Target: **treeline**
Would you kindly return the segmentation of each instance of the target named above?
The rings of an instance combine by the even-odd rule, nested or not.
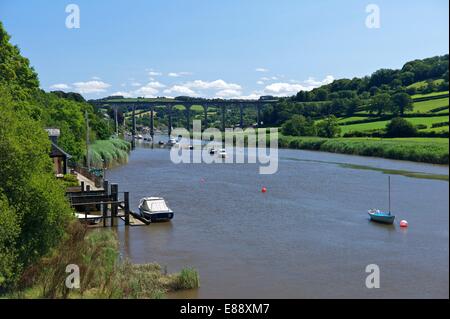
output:
[[[61,129],[61,135],[57,143],[78,161],[84,158],[86,146],[84,141],[86,132],[84,114],[90,119],[92,140],[106,138],[111,135],[110,125],[107,119],[97,112],[75,94],[47,93],[40,89],[38,77],[28,60],[21,56],[19,48],[9,42],[10,38],[0,22],[0,293],[16,285],[23,271],[53,249],[66,234],[66,226],[73,217],[71,209],[65,197],[65,188],[54,176],[52,162],[49,156],[50,150],[50,142],[44,127],[57,127]]]
[[[381,69],[368,76],[362,78],[344,79],[335,80],[330,84],[322,86],[311,91],[301,91],[292,97],[280,99],[280,102],[272,106],[267,105],[263,112],[263,121],[266,126],[280,126],[294,115],[301,115],[307,118],[319,119],[333,115],[337,117],[350,116],[362,110],[381,115],[388,113],[400,115],[407,111],[413,110],[411,96],[417,93],[426,93],[449,90],[448,54],[421,60],[416,60],[406,63],[401,70]],[[424,81],[423,86],[415,86],[411,84]]]

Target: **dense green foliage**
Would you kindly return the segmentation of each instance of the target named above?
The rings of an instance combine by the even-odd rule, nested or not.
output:
[[[282,98],[275,106],[265,106],[263,113],[264,126],[281,126],[294,115],[299,115],[317,120],[333,115],[337,117],[350,117],[360,114],[374,113],[378,116],[386,115],[399,116],[415,111],[415,105],[411,96],[415,94],[428,94],[435,92],[448,92],[448,55],[444,55],[427,59],[408,62],[399,70],[381,69],[368,76],[362,78],[344,79],[335,80],[330,84],[322,86],[311,91],[301,91],[295,96],[288,98]],[[419,81],[425,83],[419,88],[411,87],[411,85]]]
[[[92,139],[98,137],[109,138],[108,121],[75,94],[46,93],[39,89],[39,83],[37,75],[31,67],[28,60],[20,55],[19,49],[8,42],[10,38],[0,22],[0,291],[12,287],[20,276],[23,269],[27,267],[51,251],[64,235],[67,222],[72,218],[72,211],[65,196],[64,184],[56,179],[53,172],[53,165],[49,156],[50,150],[50,142],[45,127],[56,127],[62,129],[58,144],[78,161],[84,158],[86,145],[84,141],[86,133],[84,115],[87,114],[92,128]]]
[[[282,127],[282,132],[284,135],[301,136],[317,136],[317,129],[313,120],[307,119],[301,115],[294,115],[293,117],[285,122]]]
[[[22,269],[35,261],[41,256],[47,253],[60,239],[64,233],[64,227],[71,215],[71,210],[65,196],[64,190],[60,183],[54,178],[50,157],[49,159],[50,144],[46,133],[38,122],[18,112],[13,111],[11,106],[1,98],[0,103],[1,112],[0,118],[0,197],[2,204],[1,214],[6,220],[0,223],[0,233],[5,234],[0,236],[0,248],[7,247],[7,251],[1,250],[0,277],[0,287],[5,287],[13,283],[15,279],[19,276]]]

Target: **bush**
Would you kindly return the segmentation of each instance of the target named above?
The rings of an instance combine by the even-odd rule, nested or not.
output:
[[[417,130],[412,123],[402,118],[398,117],[399,118],[395,118],[388,123],[386,127],[386,136],[389,137],[412,137],[416,136],[417,132]]]
[[[311,119],[307,119],[301,115],[295,115],[283,124],[282,128],[282,132],[284,135],[297,136],[317,136],[317,131],[313,121]]]
[[[335,116],[332,115],[321,121],[317,124],[317,128],[318,136],[328,138],[333,138],[339,135],[341,130],[337,120]]]

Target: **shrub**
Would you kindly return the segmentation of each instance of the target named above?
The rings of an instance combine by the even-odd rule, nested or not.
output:
[[[332,115],[321,121],[317,124],[317,128],[318,136],[322,137],[331,138],[335,137],[340,134],[340,130],[341,130],[337,120],[336,117]]]
[[[386,128],[386,136],[391,137],[412,137],[416,135],[417,134],[417,130],[412,123],[400,117],[392,119],[387,125]]]

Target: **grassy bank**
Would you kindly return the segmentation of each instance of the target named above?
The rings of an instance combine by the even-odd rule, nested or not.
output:
[[[163,298],[166,293],[184,289],[190,289],[199,287],[199,277],[196,269],[186,268],[179,273],[169,274],[159,265],[154,263],[148,264],[133,264],[126,260],[120,259],[117,238],[111,230],[88,230],[76,221],[69,226],[66,238],[54,252],[25,271],[16,289],[5,297],[14,298],[153,298]],[[65,267],[70,264],[76,264],[80,270],[80,287],[71,289],[66,287],[65,282],[68,274]]]
[[[98,140],[93,143],[90,147],[91,163],[92,166],[102,168],[103,166],[103,160],[107,167],[110,167],[126,163],[128,160],[128,154],[131,149],[131,144],[123,139],[112,138],[108,140]]]
[[[331,139],[312,137],[302,137],[284,136],[280,134],[279,139],[279,147],[286,148],[312,150],[363,156],[369,156],[428,163],[449,165],[449,140],[445,138],[404,138],[392,139],[370,138],[337,138]]]

